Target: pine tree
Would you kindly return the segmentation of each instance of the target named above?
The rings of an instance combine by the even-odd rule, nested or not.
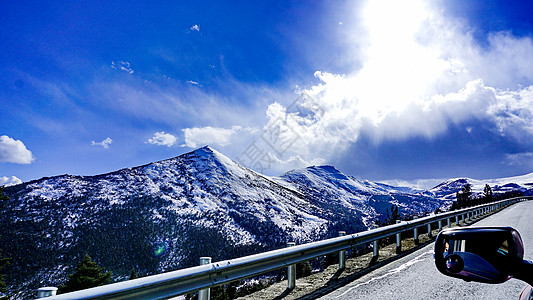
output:
[[[6,293],[6,289],[5,276],[4,274],[0,274],[0,300],[5,300],[9,298],[6,296],[1,296],[2,293]],[[11,258],[2,258],[1,251],[0,249],[0,272],[4,266],[7,265],[10,259]],[[0,192],[1,194],[1,190]]]
[[[136,273],[134,269],[133,268],[130,274],[129,280],[136,279],[137,277]]]
[[[85,289],[103,285],[110,283],[111,272],[103,272],[103,268],[99,266],[96,262],[92,261],[91,257],[87,253],[78,266],[76,270],[73,274],[69,275],[69,278],[65,286],[60,286],[58,293],[65,293]]]
[[[397,223],[396,222],[396,220],[401,220],[401,216],[399,211],[399,207],[393,204],[391,206],[391,218],[390,222],[393,224]]]
[[[463,186],[461,191],[466,198],[467,200],[471,198],[470,197],[472,193],[472,185],[468,183]]]
[[[9,200],[9,197],[3,193],[3,190],[5,186],[0,186],[0,201],[5,201]]]
[[[6,293],[6,290],[5,275],[0,273],[0,300],[3,300],[8,299],[8,296],[2,296],[3,293]],[[0,272],[9,262],[10,258],[2,258],[2,252],[0,248]],[[9,196],[8,198],[3,192],[4,186],[0,186],[0,202],[9,200]]]
[[[484,190],[484,196],[488,202],[492,201],[493,199],[493,193],[491,187],[487,184],[486,183]]]

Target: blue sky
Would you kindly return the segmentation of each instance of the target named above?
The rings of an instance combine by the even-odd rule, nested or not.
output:
[[[330,163],[346,173],[363,179],[412,181],[466,176],[479,179],[512,176],[533,172],[533,5],[531,1],[480,1],[377,0],[373,1],[263,1],[243,2],[219,1],[150,1],[139,3],[128,1],[54,1],[45,4],[32,1],[4,1],[0,6],[0,185],[63,174],[94,175],[165,159],[208,145],[251,168],[270,175],[278,175],[290,169]]]

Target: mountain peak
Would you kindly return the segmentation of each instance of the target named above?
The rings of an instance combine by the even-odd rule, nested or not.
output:
[[[212,168],[222,170],[225,172],[231,173],[235,175],[243,175],[243,171],[244,173],[246,169],[223,154],[211,147],[206,145],[207,146],[202,147],[190,152],[177,157],[177,159],[185,159],[190,161],[194,161],[206,167],[210,166]]]
[[[306,168],[309,171],[317,175],[319,175],[331,177],[338,179],[345,180],[349,180],[349,178],[335,167],[331,165],[323,165],[321,166],[313,166]]]
[[[210,157],[223,156],[222,154],[210,147],[210,146],[207,145],[200,148],[194,150],[188,153],[184,154],[184,156],[191,155],[191,154],[194,155],[201,157]]]

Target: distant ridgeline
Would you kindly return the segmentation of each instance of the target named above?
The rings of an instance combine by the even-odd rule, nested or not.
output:
[[[233,258],[282,247],[289,241],[301,243],[337,236],[340,229],[350,233],[365,230],[379,220],[386,219],[392,204],[399,208],[400,215],[421,214],[450,206],[455,194],[463,187],[452,180],[444,183],[429,191],[393,186],[357,179],[343,174],[331,166],[317,166],[291,171],[279,177],[267,177],[241,166],[208,146],[174,158],[98,176],[74,176],[66,175],[42,179],[5,188],[4,193],[11,198],[0,203],[0,233],[3,256],[13,258],[5,270],[9,294],[30,298],[36,288],[43,286],[57,286],[65,282],[67,277],[87,253],[100,265],[113,273],[113,281],[126,280],[134,269],[138,277],[197,265],[201,256],[211,256],[214,261]],[[530,187],[518,186],[525,191]]]

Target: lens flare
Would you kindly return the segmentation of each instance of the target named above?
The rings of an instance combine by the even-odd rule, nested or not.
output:
[[[162,256],[167,253],[168,247],[167,242],[165,241],[160,241],[162,242],[157,242],[154,244],[154,248],[153,252],[156,257]]]

